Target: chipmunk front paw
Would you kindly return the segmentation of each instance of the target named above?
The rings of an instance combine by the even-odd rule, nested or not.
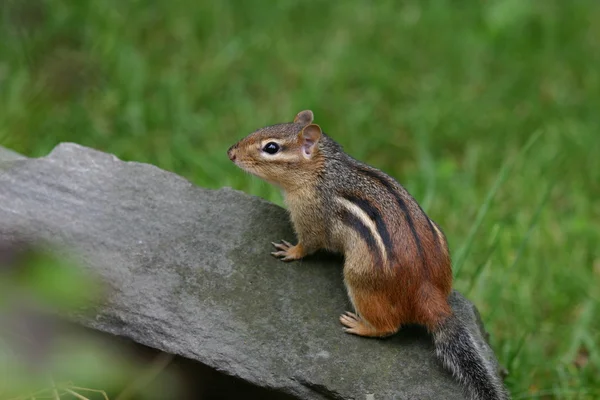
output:
[[[271,252],[271,255],[282,260],[283,261],[287,262],[302,259],[305,255],[305,253],[302,245],[299,243],[295,246],[288,242],[282,239],[281,243],[272,242],[272,245],[280,251]]]

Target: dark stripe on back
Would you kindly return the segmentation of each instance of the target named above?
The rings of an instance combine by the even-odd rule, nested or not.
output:
[[[380,252],[379,248],[376,241],[368,227],[357,217],[349,211],[345,209],[341,209],[341,217],[344,224],[351,228],[355,230],[359,235],[366,243],[371,253],[374,257],[376,262],[381,266],[383,262]]]
[[[364,167],[358,167],[360,171],[367,175],[378,182],[385,187],[388,191],[395,199],[398,205],[405,215],[406,220],[409,226],[423,264],[426,265],[423,247],[409,210],[404,200],[391,182],[379,173]]]
[[[379,210],[367,200],[352,194],[344,193],[342,197],[354,204],[364,211],[375,224],[378,232],[382,240],[385,249],[390,249],[386,252],[389,257],[393,257],[393,242],[384,220]]]

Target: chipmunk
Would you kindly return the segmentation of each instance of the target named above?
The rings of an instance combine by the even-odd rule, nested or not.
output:
[[[439,226],[428,217],[407,190],[388,175],[351,157],[314,122],[313,111],[305,110],[297,114],[292,123],[277,124],[258,129],[228,149],[228,157],[240,168],[282,189],[293,226],[299,241],[295,246],[284,240],[280,243],[272,243],[276,250],[270,254],[285,261],[298,260],[321,249],[342,253],[345,260],[343,273],[348,295],[356,313],[346,312],[339,318],[345,332],[366,337],[384,337],[396,333],[404,324],[421,324],[433,335],[436,354],[441,361],[468,390],[470,399],[493,400],[508,399],[508,393],[488,362],[481,356],[477,344],[469,331],[453,313],[447,299],[451,291],[452,281],[451,260],[446,238]]]

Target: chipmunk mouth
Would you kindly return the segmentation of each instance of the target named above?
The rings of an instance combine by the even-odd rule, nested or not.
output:
[[[256,165],[253,161],[249,161],[238,160],[233,162],[242,170],[250,175],[263,179],[265,179],[265,177],[263,173],[262,174],[260,168],[256,169]]]
[[[228,149],[227,154],[230,160],[234,162],[236,162],[237,156],[237,149],[238,145],[236,144],[235,144]]]
[[[249,163],[246,161],[239,158],[236,154],[233,154],[229,156],[230,160],[238,167],[243,170],[247,172],[252,172],[252,167],[251,169],[252,164],[251,162]]]
[[[244,170],[248,170],[245,162],[239,158],[237,152],[238,144],[235,144],[228,149],[227,153],[228,157],[235,165]]]
[[[255,167],[257,163],[251,160],[245,159],[240,158],[237,152],[239,146],[239,142],[229,148],[227,152],[228,158],[238,167],[247,173],[260,177],[260,174],[256,171]]]

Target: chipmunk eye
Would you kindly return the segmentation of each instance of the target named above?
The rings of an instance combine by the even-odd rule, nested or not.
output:
[[[280,146],[277,143],[273,142],[269,142],[263,147],[263,151],[267,153],[272,155],[276,153],[280,150]]]

